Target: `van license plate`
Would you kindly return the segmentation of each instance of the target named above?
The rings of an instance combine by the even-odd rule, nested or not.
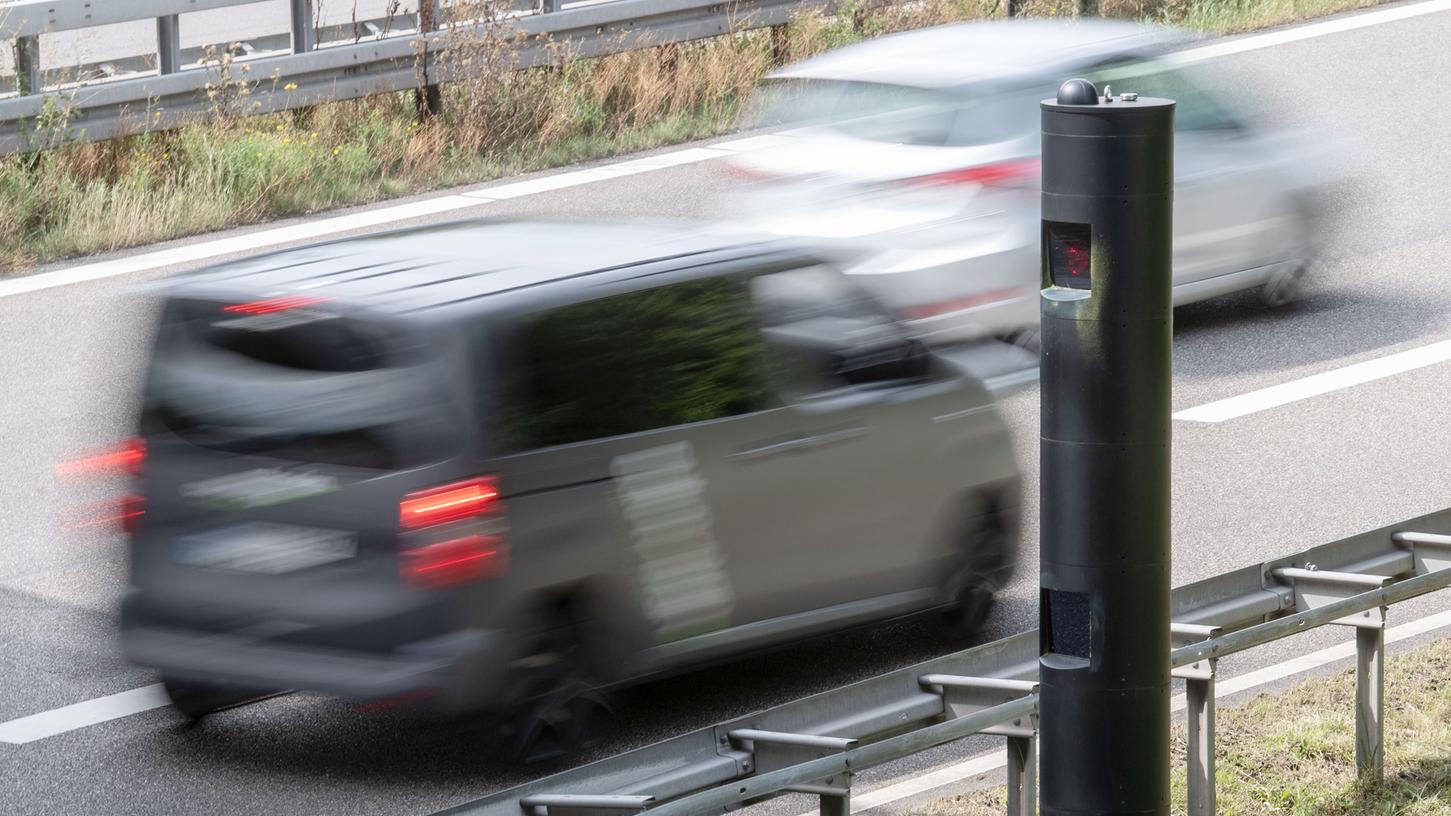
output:
[[[356,555],[356,536],[350,532],[261,522],[253,522],[176,538],[173,543],[174,558],[178,563],[207,568],[265,574],[282,574],[351,558]]]

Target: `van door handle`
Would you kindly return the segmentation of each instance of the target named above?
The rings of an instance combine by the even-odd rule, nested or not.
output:
[[[860,437],[868,433],[870,429],[866,427],[852,427],[825,432],[817,435],[805,437],[799,440],[804,447],[815,448],[852,440]]]
[[[780,454],[801,450],[809,446],[811,437],[799,437],[791,439],[772,443],[744,450],[728,455],[726,459],[734,461],[758,459]]]
[[[830,431],[819,434],[794,438],[744,450],[727,456],[728,460],[748,460],[762,458],[774,455],[811,449],[851,440],[864,435],[871,430],[867,427],[854,427]]]

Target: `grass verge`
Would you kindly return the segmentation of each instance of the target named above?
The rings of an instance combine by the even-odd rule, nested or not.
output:
[[[777,42],[764,30],[736,33],[694,43],[645,49],[594,59],[569,60],[563,53],[557,65],[514,72],[507,42],[455,42],[449,57],[483,68],[476,79],[444,87],[442,115],[420,122],[410,93],[325,104],[305,111],[253,117],[222,117],[172,130],[0,159],[0,271],[334,207],[357,204],[716,135],[729,130],[750,87],[772,67]],[[789,59],[799,59],[869,37],[949,22],[1001,16],[1004,0],[921,0],[865,6],[848,1],[834,15],[802,14],[787,27],[784,45]],[[1103,15],[1180,25],[1212,32],[1241,31],[1374,4],[1384,0],[1103,0]],[[219,111],[245,107],[249,68],[222,56],[215,67],[222,79],[212,93]],[[1026,15],[1056,17],[1072,15],[1073,0],[1030,0],[1023,4]]]
[[[1356,781],[1354,735],[1354,669],[1305,682],[1282,694],[1260,696],[1242,706],[1220,708],[1216,718],[1218,811],[1223,816],[1451,816],[1451,639],[1441,639],[1415,652],[1389,660],[1386,673],[1385,774],[1380,784],[1363,785]],[[1005,791],[998,789],[939,799],[916,816],[997,816],[1005,811]],[[1173,731],[1172,813],[1185,814],[1185,727],[1180,723]]]

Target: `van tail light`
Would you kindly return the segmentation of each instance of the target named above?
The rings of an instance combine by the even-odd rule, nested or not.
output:
[[[125,534],[134,536],[138,533],[145,514],[146,501],[144,496],[132,493],[125,496],[119,501],[116,516],[119,521],[121,529]]]
[[[144,471],[146,456],[146,443],[138,436],[125,441],[91,453],[85,456],[64,462],[57,466],[57,475],[68,478],[118,476],[123,475],[140,476]]]
[[[471,535],[407,549],[400,553],[400,570],[405,580],[415,587],[427,589],[443,588],[497,576],[503,572],[505,565],[505,556],[502,536]]]
[[[419,529],[486,514],[498,500],[499,495],[496,480],[488,477],[481,477],[407,494],[400,504],[400,524],[403,530]]]
[[[399,505],[400,541],[399,563],[400,576],[408,584],[421,589],[438,589],[494,577],[502,573],[506,565],[506,524],[497,478],[484,476],[405,494]]]
[[[975,185],[994,187],[1022,187],[1037,182],[1040,170],[1040,161],[1036,158],[1005,161],[968,167],[904,179],[900,182],[907,185],[924,186]]]
[[[138,436],[59,464],[56,469],[58,477],[72,479],[98,479],[121,478],[125,483],[124,494],[87,505],[78,512],[75,520],[64,525],[68,529],[107,527],[132,535],[138,532],[145,512],[146,499],[139,491],[146,468],[147,448],[145,440]]]

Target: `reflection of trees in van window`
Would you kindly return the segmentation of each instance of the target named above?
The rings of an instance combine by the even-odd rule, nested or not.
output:
[[[522,332],[516,390],[505,420],[515,449],[525,449],[618,435],[736,415],[764,408],[769,401],[762,371],[763,344],[753,322],[745,280],[718,278],[679,284],[563,307],[536,319]]]

